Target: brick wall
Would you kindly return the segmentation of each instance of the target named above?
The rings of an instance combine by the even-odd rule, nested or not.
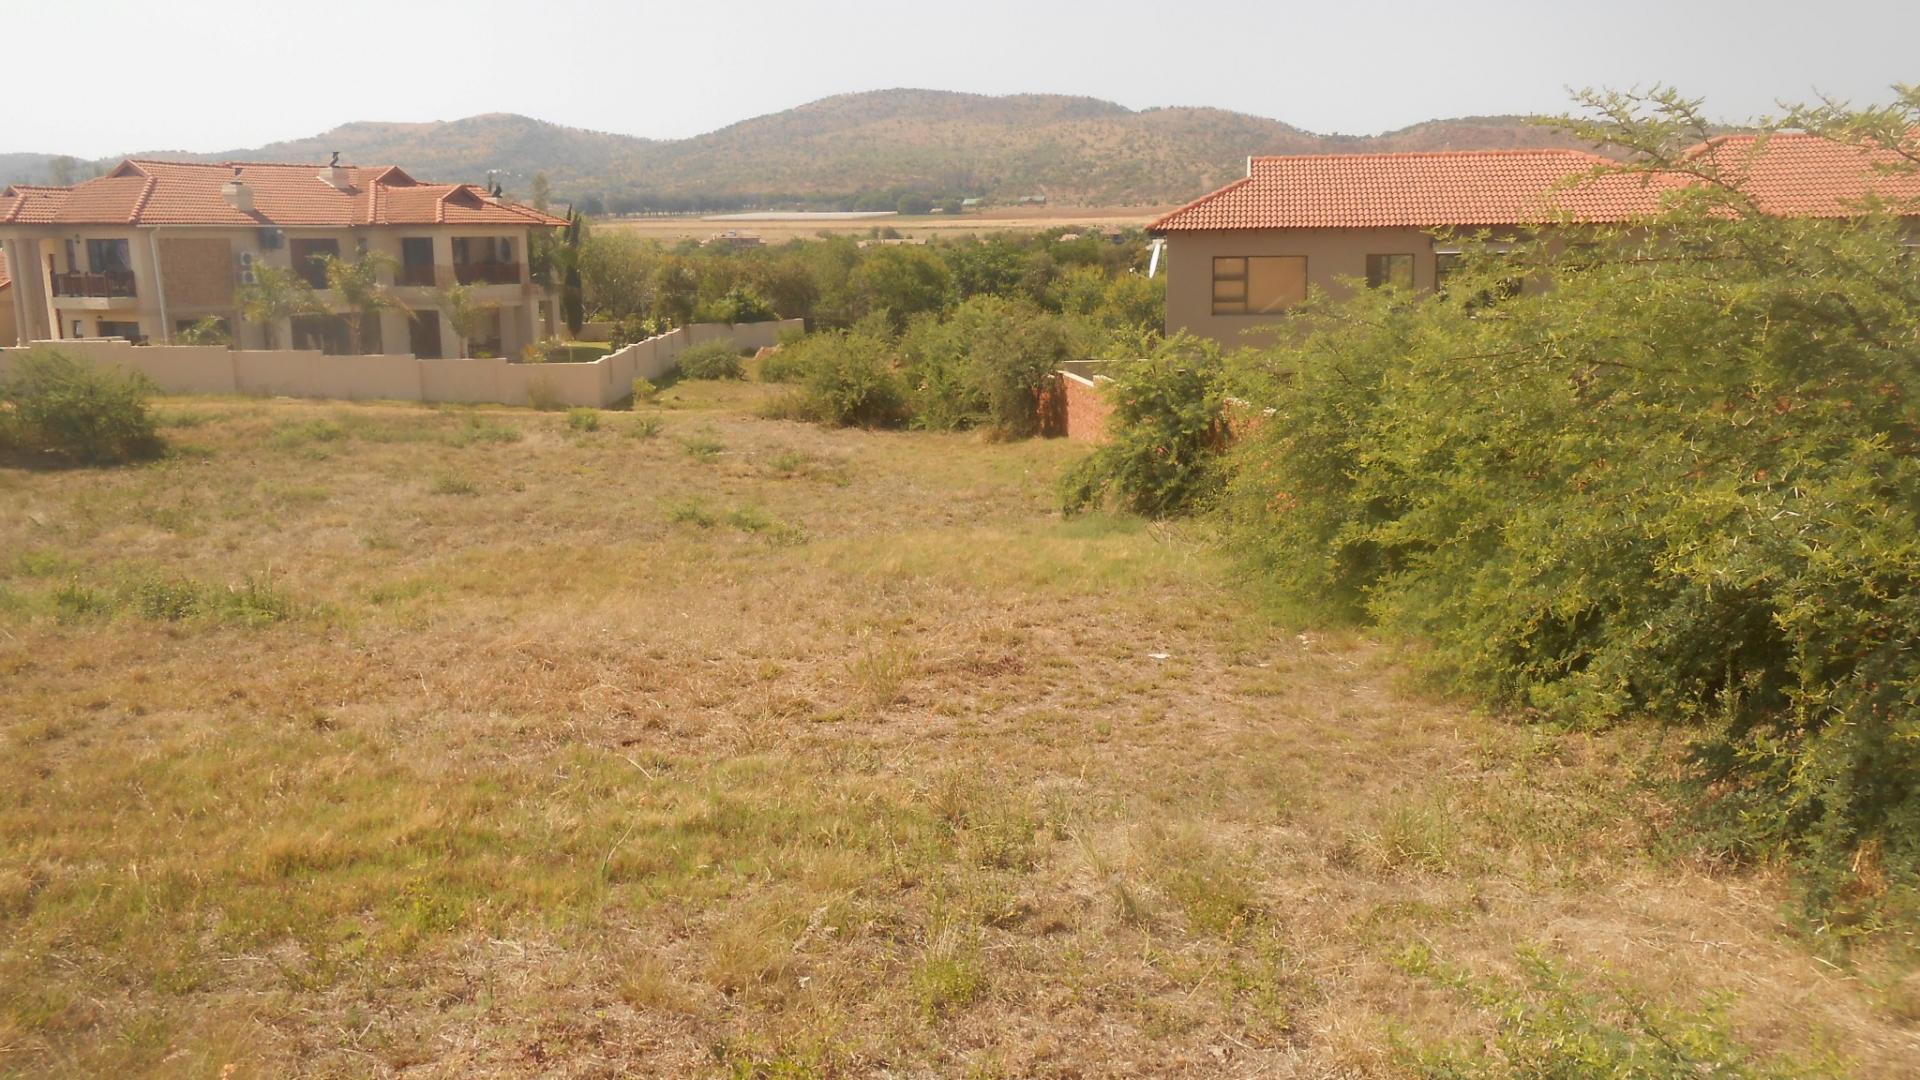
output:
[[[1093,442],[1103,441],[1106,436],[1106,419],[1112,410],[1103,389],[1112,381],[1101,375],[1090,379],[1070,372],[1056,372],[1041,395],[1040,408],[1042,434],[1052,437],[1065,437],[1074,441]]]
[[[213,307],[232,305],[235,291],[235,270],[230,242],[224,239],[188,238],[163,238],[158,241],[161,272],[168,305],[178,307]]]

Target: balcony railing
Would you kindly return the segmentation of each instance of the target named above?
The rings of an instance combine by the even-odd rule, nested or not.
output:
[[[402,264],[396,273],[396,284],[404,286],[434,286],[438,283],[435,264],[429,263],[423,264]]]
[[[126,298],[136,297],[134,274],[124,271],[109,271],[105,272],[78,272],[56,273],[52,275],[54,293],[57,297]]]
[[[454,268],[456,280],[463,285],[481,284],[500,285],[518,285],[521,281],[521,266],[517,263],[493,261],[478,261],[465,263],[455,263]]]

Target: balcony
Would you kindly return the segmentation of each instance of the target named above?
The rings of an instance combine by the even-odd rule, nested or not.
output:
[[[454,264],[455,277],[460,285],[519,285],[522,280],[522,272],[520,263],[494,261],[474,261]]]
[[[402,286],[420,286],[431,287],[439,284],[435,265],[431,263],[407,263],[400,266],[396,273],[396,284]]]
[[[78,272],[56,273],[52,275],[53,288],[55,297],[102,298],[132,298],[136,296],[134,275],[127,271],[108,271],[104,272]]]

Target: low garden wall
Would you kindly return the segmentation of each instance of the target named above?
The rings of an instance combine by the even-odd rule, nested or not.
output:
[[[136,346],[118,339],[88,339],[37,343],[93,364],[113,366],[143,374],[163,392],[185,394],[244,394],[317,398],[606,407],[628,396],[636,376],[658,381],[674,368],[679,353],[694,345],[726,339],[745,351],[774,345],[783,331],[804,325],[799,319],[749,324],[695,324],[633,344],[590,362],[529,364],[496,359],[421,360],[409,355],[337,356],[302,350],[233,350],[218,346]],[[0,349],[0,375],[6,375],[13,359],[27,349]]]

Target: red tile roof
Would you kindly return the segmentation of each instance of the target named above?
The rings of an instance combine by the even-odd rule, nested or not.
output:
[[[1311,155],[1250,158],[1248,176],[1164,216],[1148,227],[1153,232],[1299,228],[1466,227],[1538,224],[1566,216],[1582,223],[1618,223],[1657,212],[1660,193],[1695,181],[1678,174],[1617,173],[1592,175],[1617,163],[1590,153],[1570,150],[1507,150],[1353,155]],[[1892,153],[1872,154],[1811,135],[1776,135],[1760,146],[1752,136],[1718,140],[1689,151],[1734,171],[1765,213],[1845,217],[1869,190],[1891,199],[1920,199],[1920,176],[1885,174],[1874,167],[1894,160]]]
[[[52,223],[69,195],[71,189],[19,185],[0,190],[0,224],[41,224]]]
[[[12,188],[0,197],[0,224],[229,225],[241,226],[326,227],[449,224],[508,226],[563,226],[565,220],[506,200],[495,200],[474,184],[421,184],[396,167],[345,167],[345,190],[322,179],[326,166],[267,163],[190,163],[129,159],[105,176],[68,188]],[[252,191],[253,213],[244,213],[227,202],[221,188],[236,177]]]
[[[1871,195],[1893,204],[1920,201],[1920,170],[1888,170],[1906,160],[1891,151],[1872,151],[1806,134],[1778,134],[1767,137],[1735,136],[1718,139],[1694,147],[1689,153],[1728,172],[1765,213],[1805,217],[1846,217],[1855,215],[1861,202]]]

